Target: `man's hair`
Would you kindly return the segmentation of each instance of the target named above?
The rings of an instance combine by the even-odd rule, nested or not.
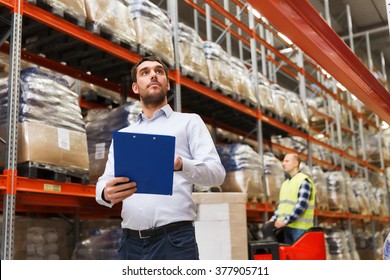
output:
[[[298,154],[296,153],[292,153],[293,157],[298,163],[298,165],[299,165],[301,161]]]
[[[298,162],[298,166],[299,166],[301,161],[298,154],[296,153],[289,153],[285,155],[291,155],[293,159],[297,161]]]
[[[155,61],[159,63],[163,66],[167,80],[168,80],[168,68],[164,62],[159,58],[155,56],[146,56],[141,59],[132,67],[131,72],[131,77],[133,82],[136,82],[137,80],[137,67],[142,63],[146,61]]]

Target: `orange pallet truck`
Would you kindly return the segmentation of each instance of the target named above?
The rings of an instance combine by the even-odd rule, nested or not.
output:
[[[266,240],[250,241],[248,246],[249,254],[249,259],[254,260],[326,260],[326,250],[324,232],[322,228],[318,227],[311,228],[305,233],[293,244],[289,245],[281,243],[276,240]]]

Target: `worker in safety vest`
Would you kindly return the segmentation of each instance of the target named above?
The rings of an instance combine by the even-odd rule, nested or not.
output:
[[[313,181],[305,174],[299,171],[299,167],[300,161],[297,153],[290,153],[285,155],[282,163],[287,179],[282,184],[279,196],[279,202],[274,214],[270,220],[270,222],[274,222],[275,229],[283,229],[284,238],[283,243],[292,245],[302,234],[314,225],[313,221],[314,217],[315,197],[315,187]]]

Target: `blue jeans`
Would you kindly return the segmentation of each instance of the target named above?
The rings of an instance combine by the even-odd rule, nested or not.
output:
[[[294,228],[288,227],[284,227],[283,230],[284,239],[283,243],[291,245],[295,243],[299,238],[302,235],[306,232],[306,230]]]
[[[195,235],[195,230],[193,226],[189,226],[180,228],[177,230],[157,236],[154,236],[149,238],[141,239],[137,237],[123,235],[121,241],[121,245],[118,251],[119,255],[119,259],[124,260],[199,260],[199,253]]]

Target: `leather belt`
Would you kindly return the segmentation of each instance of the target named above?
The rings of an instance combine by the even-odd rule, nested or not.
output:
[[[193,222],[191,221],[183,221],[179,222],[176,222],[172,223],[162,226],[144,230],[134,230],[126,228],[122,230],[126,237],[132,236],[133,237],[137,237],[141,239],[148,238],[155,236],[157,236],[174,231],[180,228],[189,226],[193,227]]]

